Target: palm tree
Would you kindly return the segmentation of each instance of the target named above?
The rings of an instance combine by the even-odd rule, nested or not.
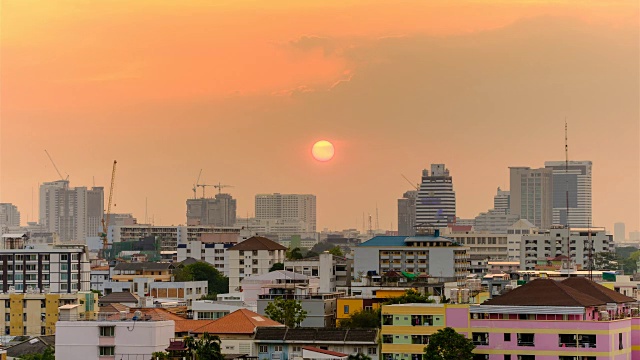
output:
[[[195,339],[192,337],[187,337],[184,342],[189,356],[194,360],[224,360],[224,357],[221,353],[221,346],[219,337],[205,332],[200,339]]]

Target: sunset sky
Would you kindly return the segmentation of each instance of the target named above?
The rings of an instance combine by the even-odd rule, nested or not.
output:
[[[397,198],[411,188],[401,174],[418,183],[422,169],[433,163],[445,163],[453,175],[458,217],[469,218],[492,207],[496,187],[508,188],[508,166],[544,167],[544,160],[564,160],[564,120],[569,124],[569,159],[593,161],[593,224],[611,229],[614,222],[625,222],[629,232],[640,228],[639,1],[447,0],[411,1],[331,0],[315,1],[113,0],[0,1],[0,201],[18,205],[24,223],[37,219],[38,184],[59,178],[43,150],[47,149],[73,186],[108,186],[113,159],[118,160],[113,213],[132,213],[143,223],[147,198],[148,216],[161,225],[186,223],[186,200],[201,168],[203,182],[235,185],[227,190],[238,200],[238,216],[253,215],[255,193],[316,193],[319,228],[362,228],[362,213],[373,214],[378,205],[381,228],[397,227]],[[311,145],[325,138],[336,146],[333,160],[319,163],[311,155]]]

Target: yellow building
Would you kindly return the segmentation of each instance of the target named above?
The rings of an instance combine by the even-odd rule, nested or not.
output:
[[[4,316],[0,318],[0,328],[4,329],[4,334],[13,336],[30,335],[28,336],[51,335],[55,334],[55,325],[58,320],[58,307],[65,305],[76,304],[80,305],[80,315],[89,319],[94,318],[98,308],[98,294],[90,292],[79,292],[74,294],[15,293],[9,294],[0,294],[0,304],[4,303]]]
[[[364,310],[373,310],[378,309],[385,300],[390,298],[399,297],[405,294],[407,290],[412,289],[399,287],[397,288],[382,288],[375,290],[375,298],[347,297],[337,299],[336,327],[339,326],[340,320],[349,318],[353,313]],[[413,290],[418,290],[414,288]]]
[[[447,326],[459,328],[468,328],[468,305],[421,303],[419,304],[399,304],[382,306],[382,324],[381,335],[382,339],[381,359],[386,360],[390,359],[397,360],[422,360],[424,349],[431,335]]]

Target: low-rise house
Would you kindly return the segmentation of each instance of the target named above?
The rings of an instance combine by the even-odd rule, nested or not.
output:
[[[180,303],[185,303],[188,307],[194,301],[199,299],[208,294],[208,281],[169,282],[165,281],[157,281],[153,278],[147,277],[137,277],[130,281],[110,281],[104,283],[104,293],[107,295],[116,292],[130,292],[141,298],[146,297],[152,297],[162,302],[173,301]]]
[[[193,302],[191,307],[192,317],[195,320],[216,320],[225,316],[233,312],[241,309],[241,307],[223,304],[209,300],[200,300]]]
[[[348,354],[355,354],[360,353],[368,355],[373,360],[378,360],[378,329],[339,329],[317,328],[260,328],[256,330],[253,353],[257,355],[259,359],[283,359],[309,358],[302,353],[305,347]]]
[[[143,277],[147,278],[151,278],[158,282],[166,281],[167,282],[172,281],[172,272],[174,268],[173,264],[166,262],[141,262],[139,263],[118,263],[114,268],[111,277],[111,281],[129,282],[133,282],[134,279]]]
[[[140,302],[140,298],[136,295],[129,292],[115,292],[108,295],[104,296],[100,298],[98,303],[100,308],[112,304],[121,304],[130,307],[137,307]]]
[[[8,358],[21,358],[27,355],[37,354],[41,354],[48,348],[52,350],[55,348],[55,336],[36,336],[23,341],[17,344],[8,347],[4,353],[0,352],[0,359],[5,360]]]
[[[333,255],[327,252],[325,252],[316,257],[297,260],[286,260],[284,263],[284,269],[291,272],[319,278],[319,292],[324,293],[336,292],[337,286],[349,287],[351,284],[352,273],[351,269],[352,261],[346,258]]]

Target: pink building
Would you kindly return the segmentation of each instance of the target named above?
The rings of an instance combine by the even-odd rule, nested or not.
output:
[[[606,359],[619,360],[640,359],[640,333],[634,334],[640,330],[633,330],[640,321],[637,308],[633,306],[636,300],[623,295],[582,277],[572,277],[561,282],[548,279],[538,279],[479,305],[470,307],[470,328],[466,331],[460,331],[470,336],[476,345],[476,359],[552,360],[602,360]]]

